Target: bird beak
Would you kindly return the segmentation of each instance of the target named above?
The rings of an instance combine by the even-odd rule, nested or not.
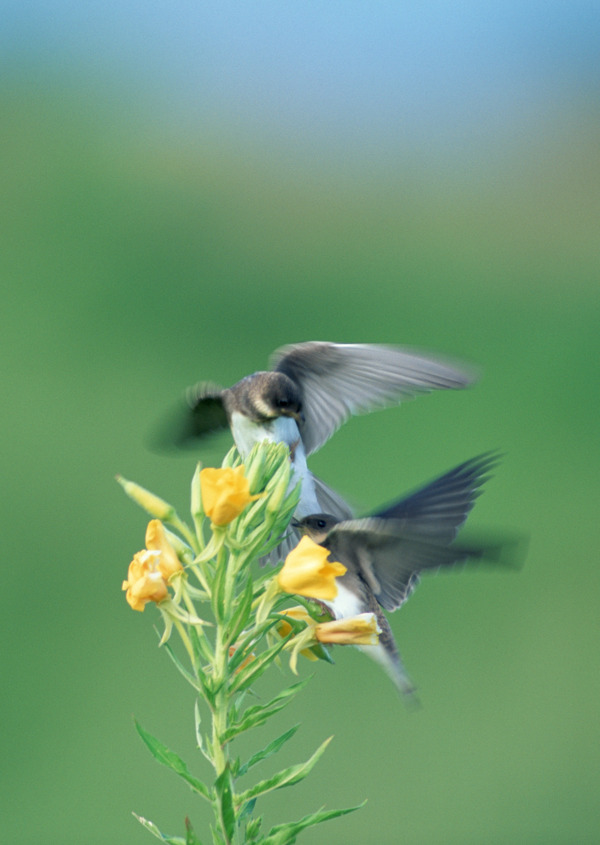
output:
[[[292,519],[290,523],[293,528],[300,530],[301,528],[301,524],[298,520]]]
[[[296,424],[304,423],[305,419],[304,415],[301,411],[295,412],[285,412],[284,415],[292,418],[298,423]]]

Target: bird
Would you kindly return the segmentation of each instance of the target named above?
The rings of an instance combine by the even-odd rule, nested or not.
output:
[[[295,516],[300,518],[322,510],[344,520],[353,516],[352,511],[340,496],[308,471],[307,457],[321,447],[350,416],[400,402],[408,397],[436,389],[462,389],[474,382],[474,370],[462,365],[458,366],[400,347],[371,344],[347,344],[311,341],[281,347],[272,354],[269,371],[259,371],[245,377],[227,389],[210,382],[200,382],[187,390],[184,403],[161,426],[161,433],[154,441],[159,447],[188,446],[215,432],[229,428],[243,460],[256,443],[265,440],[287,443],[293,468],[292,486],[301,481],[301,493]]]
[[[336,619],[351,617],[364,612],[374,612],[380,631],[378,645],[358,647],[383,667],[401,693],[414,698],[415,688],[404,667],[390,626],[382,610],[394,611],[403,605],[418,585],[420,572],[447,568],[472,560],[488,560],[507,563],[518,541],[505,538],[499,541],[467,544],[454,543],[458,531],[464,523],[492,470],[500,460],[498,453],[489,452],[464,462],[407,496],[367,517],[342,521],[332,514],[316,513],[295,521],[295,527],[312,540],[330,551],[329,559],[343,564],[348,571],[336,580],[339,592],[333,601],[320,601]]]

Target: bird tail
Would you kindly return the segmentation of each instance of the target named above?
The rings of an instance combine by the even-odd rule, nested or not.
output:
[[[418,706],[418,700],[415,686],[409,677],[403,665],[398,652],[392,653],[389,649],[385,649],[382,644],[374,645],[359,646],[358,648],[365,654],[380,665],[385,672],[408,703],[413,704]]]

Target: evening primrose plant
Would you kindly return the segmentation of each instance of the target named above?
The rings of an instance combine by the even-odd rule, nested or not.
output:
[[[352,619],[333,620],[317,601],[336,598],[336,579],[346,572],[344,565],[328,560],[328,551],[304,537],[279,569],[257,566],[258,561],[276,549],[287,530],[299,498],[299,485],[294,488],[287,445],[265,442],[255,446],[243,466],[235,448],[226,455],[221,468],[196,468],[191,485],[191,523],[182,520],[171,505],[133,482],[117,477],[127,494],[153,517],[146,528],[145,548],[134,555],[122,587],[130,608],[142,613],[150,602],[156,606],[164,625],[160,642],[178,670],[195,692],[194,724],[196,743],[205,760],[203,779],[191,773],[184,761],[136,722],[138,732],[155,759],[175,772],[213,812],[210,840],[194,831],[188,818],[184,837],[163,834],[154,822],[136,817],[158,840],[176,845],[287,845],[295,842],[300,831],[357,809],[319,810],[295,822],[283,822],[263,832],[258,804],[262,795],[302,782],[322,755],[331,738],[326,739],[307,760],[246,784],[248,772],[277,753],[299,728],[295,724],[243,761],[236,751],[236,739],[265,724],[300,692],[310,678],[287,685],[271,699],[263,702],[259,689],[260,676],[279,667],[285,653],[295,674],[299,655],[331,662],[326,644],[377,644],[378,630],[374,614],[363,614]],[[179,637],[184,649],[174,648],[173,636]],[[301,604],[289,607],[292,596]]]

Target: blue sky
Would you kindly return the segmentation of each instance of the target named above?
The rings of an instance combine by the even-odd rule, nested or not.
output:
[[[378,2],[207,2],[67,2],[15,2],[2,2],[0,39],[4,79],[32,67],[44,76],[103,81],[119,90],[124,100],[141,98],[158,119],[185,132],[209,125],[231,136],[306,147],[325,144],[335,151],[380,152],[399,146],[417,151],[425,147],[466,150],[508,140],[536,130],[545,117],[566,103],[597,103],[600,61],[600,4],[592,2]]]

